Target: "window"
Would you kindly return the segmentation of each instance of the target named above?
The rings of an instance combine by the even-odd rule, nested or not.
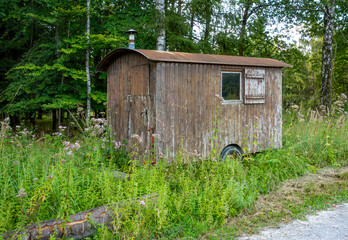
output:
[[[241,91],[241,73],[235,72],[222,72],[222,96],[226,101],[231,100],[239,100],[241,99],[240,95]]]

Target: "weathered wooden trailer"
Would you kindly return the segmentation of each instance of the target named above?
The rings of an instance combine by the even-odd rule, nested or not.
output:
[[[214,142],[223,157],[232,152],[258,152],[267,149],[282,148],[282,68],[292,66],[283,62],[273,59],[246,57],[160,51],[133,49],[117,49],[105,57],[98,66],[98,71],[107,71],[107,83],[108,95],[107,106],[109,123],[114,134],[120,140],[124,139],[130,143],[134,134],[141,136],[144,142],[140,145],[140,152],[146,152],[153,148],[158,153],[165,153],[172,159],[179,150],[206,156],[211,152]],[[152,136],[155,132],[160,136],[154,143]]]

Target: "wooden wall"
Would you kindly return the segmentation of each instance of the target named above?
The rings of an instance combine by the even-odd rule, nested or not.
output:
[[[238,144],[247,152],[261,151],[270,148],[280,148],[282,132],[281,93],[281,79],[282,73],[280,68],[260,68],[265,70],[266,99],[264,104],[244,104],[243,101],[230,103],[222,103],[216,98],[215,94],[221,95],[221,71],[240,71],[242,67],[234,68],[229,66],[177,63],[158,63],[156,69],[156,121],[156,132],[161,135],[161,140],[157,144],[157,152],[168,153],[170,157],[174,157],[175,153],[181,149],[184,153],[193,154],[194,150],[206,157],[211,150],[214,136],[217,137],[216,145],[220,153],[225,146],[232,144]],[[244,80],[241,91],[244,93]],[[218,120],[219,126],[215,127]]]
[[[130,137],[134,134],[138,134],[143,138],[144,142],[140,147],[142,152],[149,147],[150,134],[147,130],[151,123],[149,116],[151,116],[153,111],[151,105],[149,80],[150,70],[150,64],[146,58],[136,53],[128,53],[115,59],[109,66],[107,70],[108,98],[107,104],[108,112],[108,120],[114,134],[118,140],[126,139],[130,147],[135,141]]]
[[[221,95],[221,71],[245,71],[243,67],[203,64],[156,62],[151,62],[138,53],[128,53],[116,58],[108,67],[108,120],[117,139],[126,139],[131,146],[134,142],[132,134],[139,134],[145,142],[140,146],[140,153],[150,149],[150,141],[151,131],[146,131],[153,125],[155,133],[160,134],[160,139],[155,141],[155,147],[158,153],[168,154],[172,159],[180,149],[185,154],[193,154],[195,150],[201,155],[206,156],[210,153],[214,142],[219,154],[228,144],[236,144],[240,146],[247,152],[261,151],[270,148],[280,148],[282,144],[282,122],[281,83],[282,73],[281,68],[275,68],[245,67],[249,69],[265,69],[265,86],[266,92],[263,104],[244,104],[244,73],[242,79],[242,101],[230,103],[221,103],[215,94]],[[212,141],[215,135],[217,141]]]

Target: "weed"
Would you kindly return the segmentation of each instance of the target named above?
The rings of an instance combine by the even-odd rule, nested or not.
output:
[[[63,132],[56,136],[46,135],[39,139],[25,132],[11,132],[3,121],[1,130],[0,191],[0,232],[4,232],[42,221],[58,217],[67,219],[68,215],[106,204],[115,203],[153,193],[158,193],[158,198],[155,204],[151,205],[140,203],[122,208],[124,218],[115,218],[112,228],[100,227],[97,233],[92,239],[115,238],[196,238],[210,232],[214,229],[220,229],[229,219],[257,208],[257,199],[277,188],[280,184],[288,179],[297,178],[309,172],[317,173],[318,169],[329,166],[338,168],[347,165],[347,137],[348,127],[345,114],[338,115],[315,113],[309,111],[299,114],[302,110],[298,108],[284,116],[289,120],[284,126],[283,149],[266,151],[258,154],[247,156],[243,162],[236,159],[228,159],[224,162],[214,161],[217,157],[213,154],[206,160],[197,155],[185,157],[180,152],[170,164],[163,159],[153,166],[152,161],[143,161],[136,151],[127,156],[125,142],[120,142],[109,135],[106,127],[102,127],[103,121],[92,121],[94,125],[88,129],[79,140],[67,142]],[[301,206],[325,206],[325,201],[330,199],[329,195],[314,195],[315,190],[320,189],[320,185],[298,183],[303,191],[295,194],[310,195],[308,202],[301,200]],[[299,215],[304,211],[291,201],[287,200],[280,204],[288,206],[284,213],[272,210],[260,213],[258,219],[281,219],[286,217],[288,211],[293,216]],[[243,224],[247,226],[244,231],[253,231],[254,220],[241,219],[236,226]],[[116,170],[126,172],[127,178],[116,177]],[[217,132],[219,123],[218,119],[214,124]],[[342,197],[341,190],[337,189],[337,195]],[[343,182],[346,178],[344,174],[340,178]],[[24,197],[15,197],[21,193]],[[140,141],[135,135],[134,140]]]

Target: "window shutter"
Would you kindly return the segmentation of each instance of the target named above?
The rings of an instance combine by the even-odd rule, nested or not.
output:
[[[247,104],[260,104],[265,103],[265,70],[263,69],[245,69],[245,86],[244,103]]]

